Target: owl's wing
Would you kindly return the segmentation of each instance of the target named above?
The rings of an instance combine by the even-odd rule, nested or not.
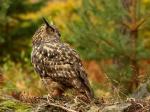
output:
[[[85,90],[86,88],[86,92],[87,96],[91,98],[91,99],[94,98],[94,93],[90,86],[89,82],[87,78],[87,73],[85,71],[79,56],[75,50],[71,48],[68,44],[63,44],[63,45],[65,49],[65,54],[64,58],[65,56],[64,62],[69,64],[75,72],[77,77],[82,83],[84,87]]]

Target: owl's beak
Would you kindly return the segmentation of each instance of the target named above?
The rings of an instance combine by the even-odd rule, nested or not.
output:
[[[47,20],[43,17],[43,20],[47,27],[51,28],[53,30],[55,29],[49,24]]]

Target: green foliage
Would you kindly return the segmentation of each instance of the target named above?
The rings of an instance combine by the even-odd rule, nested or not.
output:
[[[7,112],[5,111],[10,112],[31,112],[32,110],[31,111],[31,106],[28,105],[23,103],[18,102],[15,100],[11,99],[7,99],[1,98],[0,101],[1,99],[0,106],[0,111],[3,112]]]
[[[43,92],[37,84],[39,79],[39,77],[33,73],[33,69],[30,62],[31,43],[31,39],[34,32],[40,24],[41,18],[39,18],[43,13],[49,17],[47,18],[52,18],[56,24],[62,28],[62,33],[64,41],[70,42],[79,52],[84,59],[89,60],[96,60],[106,74],[116,87],[120,86],[120,88],[126,90],[130,81],[132,75],[131,60],[130,58],[133,52],[132,45],[129,32],[122,28],[122,21],[128,19],[127,11],[123,8],[121,4],[121,0],[81,0],[81,6],[75,4],[76,0],[70,0],[62,2],[58,1],[50,3],[45,7],[44,7],[48,0],[38,0],[37,2],[33,3],[28,0],[0,0],[0,64],[3,72],[6,79],[5,86],[3,89],[4,92],[8,92],[17,91],[18,87],[21,90],[26,90],[30,89],[31,85],[33,90],[38,93],[42,93]],[[149,59],[150,55],[150,37],[150,32],[149,34],[150,26],[150,22],[148,18],[144,25],[140,27],[140,31],[138,33],[136,52],[136,60],[140,66],[139,60],[144,59]],[[138,5],[138,9],[137,11],[138,15],[138,19],[145,16],[150,10],[150,3],[144,3],[141,0]],[[100,61],[104,61],[111,60],[111,64],[105,64],[101,65]],[[26,19],[20,16],[22,15],[29,15]],[[36,18],[36,20],[28,19],[30,18]],[[93,86],[96,86],[95,82]]]
[[[133,55],[134,49],[132,46],[133,44],[130,33],[127,29],[122,26],[122,22],[127,19],[129,18],[129,16],[127,12],[123,7],[121,3],[121,0],[82,0],[82,4],[79,10],[78,11],[78,15],[80,16],[80,20],[76,21],[73,21],[70,25],[70,22],[68,25],[71,30],[72,34],[72,38],[69,38],[68,41],[75,46],[82,55],[83,58],[89,60],[93,59],[98,61],[105,60],[110,60],[111,58],[112,62],[111,65],[106,64],[106,65],[101,65],[101,67],[103,66],[103,70],[105,71],[109,78],[116,86],[120,86],[121,84],[121,88],[126,90],[129,86],[130,81],[133,74],[132,73],[132,66],[131,68],[132,61],[131,56]],[[138,37],[136,41],[136,45],[137,45],[135,50],[136,54],[135,60],[138,62],[138,60],[143,59],[149,59],[150,55],[150,49],[147,49],[144,44],[144,40],[142,37],[143,32]],[[139,7],[138,8],[137,13],[140,13]]]
[[[40,95],[45,93],[45,88],[42,87],[42,82],[40,81],[40,77],[36,74],[34,72],[30,64],[26,64],[22,65],[22,63],[16,63],[12,61],[10,61],[10,59],[6,61],[8,63],[3,64],[2,69],[3,76],[5,80],[4,79],[3,86],[1,89],[1,93],[4,94],[9,94],[9,95],[13,93],[14,92],[24,92],[36,95]]]
[[[31,43],[32,37],[35,31],[40,24],[41,26],[42,19],[41,21],[41,16],[43,16],[38,13],[46,4],[48,0],[39,0],[35,2],[31,2],[30,0],[0,0],[0,52],[0,76],[2,73],[2,77],[4,77],[4,81],[2,86],[1,89],[1,93],[6,94],[10,94],[16,91],[24,91],[28,93],[28,92],[34,95],[40,95],[45,93],[45,88],[40,86],[42,86],[42,85],[38,75],[34,73],[33,66],[32,68],[30,59],[31,49]],[[29,19],[33,17],[29,17],[27,20],[25,17],[21,17],[25,15],[25,16],[29,14],[31,13],[36,15],[34,15],[36,19]],[[49,11],[47,11],[47,16],[49,13]]]
[[[120,54],[122,53],[122,49],[121,42],[122,42],[126,43],[121,39],[122,37],[118,32],[117,34],[118,23],[120,20],[120,19],[124,14],[121,7],[120,8],[118,0],[110,1],[109,0],[105,1],[104,0],[98,1],[94,0],[94,1],[87,0],[89,1],[83,0],[82,5],[82,7],[80,8],[78,13],[80,17],[80,21],[73,21],[75,22],[68,26],[72,27],[71,28],[73,33],[75,33],[74,40],[70,40],[68,41],[73,42],[80,52],[84,58],[89,59],[100,59],[109,58],[114,56],[119,53]],[[74,26],[75,27],[73,27],[70,26]],[[109,5],[108,3],[109,1]]]
[[[27,59],[23,59],[25,58],[29,58],[30,57],[31,47],[31,41],[32,35],[37,27],[38,25],[38,23],[34,23],[33,20],[25,20],[19,17],[21,16],[19,15],[24,14],[30,12],[39,10],[46,2],[46,1],[43,2],[42,0],[38,2],[33,4],[26,0],[22,1],[18,0],[1,0],[0,11],[0,50],[1,48],[0,55],[0,62],[4,62],[6,57],[11,59],[15,61],[21,61],[26,62]]]

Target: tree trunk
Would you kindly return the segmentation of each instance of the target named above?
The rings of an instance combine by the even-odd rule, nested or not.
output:
[[[138,33],[138,29],[137,24],[138,23],[137,18],[137,0],[132,0],[130,10],[131,19],[130,17],[131,21],[131,27],[130,31],[131,45],[132,50],[131,61],[132,72],[131,85],[130,84],[129,89],[131,92],[136,88],[138,87],[139,83],[139,78],[138,80],[139,74],[139,67],[137,58],[137,54],[136,50],[137,46]]]

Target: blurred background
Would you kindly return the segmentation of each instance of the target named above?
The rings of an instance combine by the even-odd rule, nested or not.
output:
[[[32,45],[32,37],[37,28],[42,24],[43,24],[42,17],[45,17],[50,23],[54,23],[60,30],[62,35],[62,41],[69,43],[74,48],[75,48],[81,57],[91,83],[96,95],[99,97],[112,97],[118,95],[118,97],[126,97],[134,92],[143,84],[149,80],[150,72],[150,12],[150,0],[0,0],[0,82],[1,94],[11,94],[15,92],[25,91],[32,95],[42,95],[46,93],[46,91],[43,86],[38,75],[34,72],[30,57]],[[150,87],[147,87],[148,91]]]

